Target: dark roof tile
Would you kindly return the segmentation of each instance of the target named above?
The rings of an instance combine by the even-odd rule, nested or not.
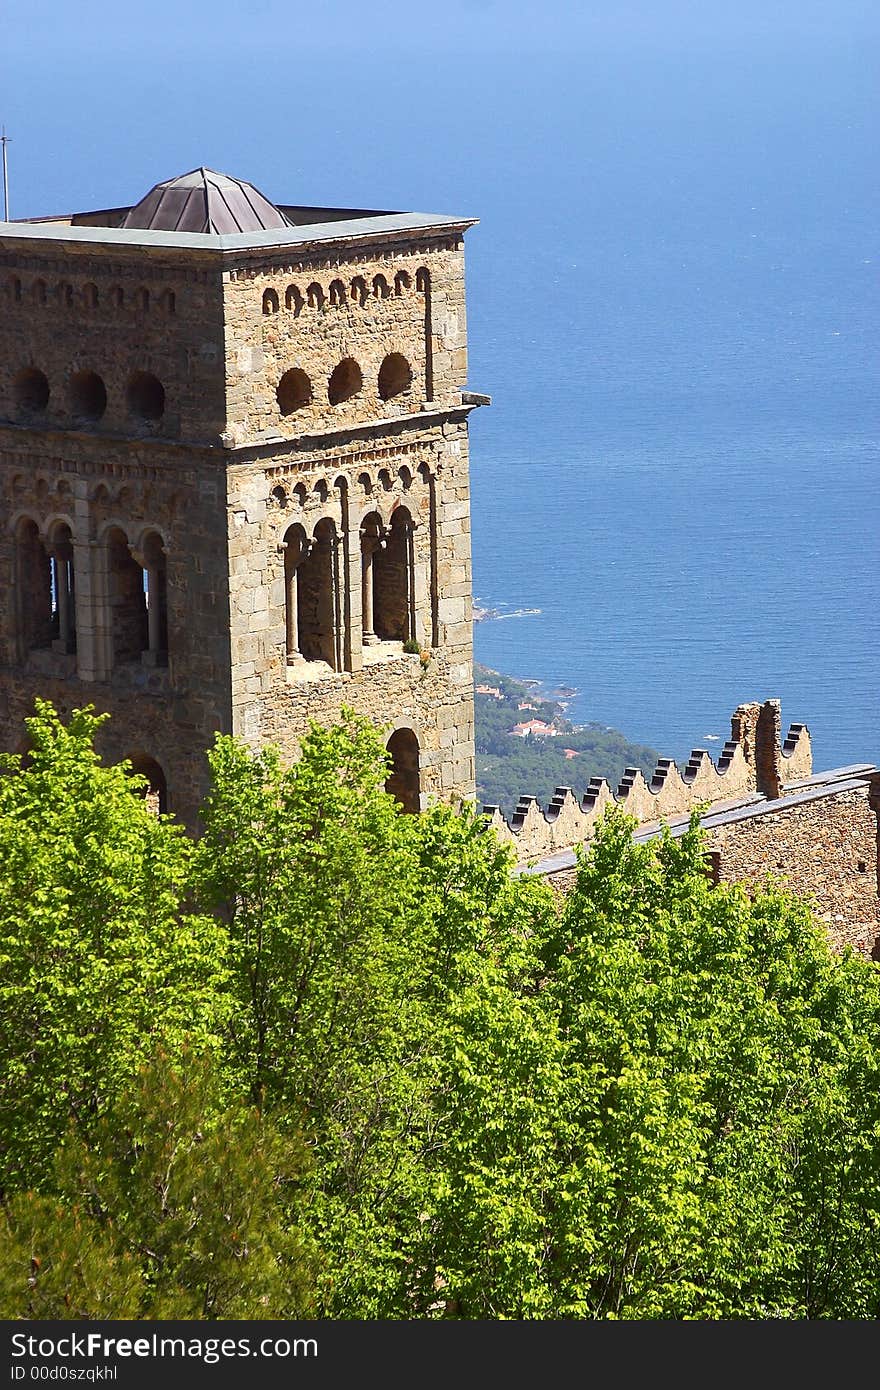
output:
[[[125,216],[121,224],[122,228],[158,231],[212,233],[223,235],[273,230],[291,225],[288,218],[251,184],[202,167],[154,186]]]

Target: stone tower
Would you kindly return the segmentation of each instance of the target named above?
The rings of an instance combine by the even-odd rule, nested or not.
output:
[[[394,770],[389,784],[409,810],[434,797],[456,801],[474,796],[471,591],[467,426],[469,410],[488,399],[467,392],[463,236],[473,219],[273,204],[249,184],[201,169],[155,187],[135,206],[0,225],[0,479],[4,516],[0,542],[0,747],[24,751],[24,720],[41,694],[65,712],[88,703],[112,715],[101,736],[107,757],[130,757],[169,808],[191,825],[208,781],[205,751],[217,730],[238,735],[255,747],[272,741],[291,759],[310,721],[331,722],[346,703],[387,729]]]

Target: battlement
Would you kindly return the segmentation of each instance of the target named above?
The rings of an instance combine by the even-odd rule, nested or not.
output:
[[[667,820],[698,808],[749,797],[775,799],[783,795],[786,786],[812,775],[812,755],[809,731],[804,724],[792,724],[784,741],[781,737],[781,705],[778,699],[740,704],[731,717],[731,737],[725,744],[716,764],[705,749],[694,749],[682,770],[669,758],[660,758],[649,782],[637,768],[626,769],[615,793],[605,779],[592,778],[581,798],[569,787],[558,787],[545,810],[535,796],[522,796],[509,823],[497,806],[483,806],[483,812],[502,840],[513,845],[520,864],[589,840],[608,806],[617,805],[642,825]]]

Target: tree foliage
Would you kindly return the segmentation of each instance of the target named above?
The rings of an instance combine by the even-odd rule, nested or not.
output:
[[[461,1289],[459,1308],[466,1316],[659,1318],[876,1317],[879,1302],[877,1045],[880,1000],[876,968],[851,954],[836,958],[804,908],[772,886],[750,899],[741,887],[711,887],[704,871],[701,836],[695,822],[683,839],[635,845],[627,819],[613,815],[582,860],[577,882],[550,934],[535,940],[538,987],[520,1050],[480,1026],[467,1052],[476,1093],[461,1133],[456,1182],[447,1191],[467,1232],[456,1244],[461,1267],[445,1271],[450,1288]],[[515,1205],[498,1176],[514,1174]]]
[[[253,1316],[533,1318],[869,1318],[880,1312],[880,1077],[880,990],[877,967],[850,953],[836,957],[806,909],[770,882],[762,893],[708,882],[699,827],[639,846],[625,817],[611,814],[580,861],[575,887],[561,900],[540,880],[512,873],[510,857],[474,814],[437,806],[417,817],[402,815],[384,789],[386,753],[370,725],[348,712],[338,728],[312,730],[294,767],[220,737],[212,754],[213,785],[195,847],[133,797],[125,768],[101,768],[91,750],[93,716],[77,714],[67,730],[43,707],[34,730],[35,762],[0,785],[4,1019],[0,1041],[18,1082],[0,1092],[7,1158],[3,1306],[22,1316]]]
[[[132,1079],[152,1041],[211,1045],[225,1032],[225,934],[218,923],[185,907],[193,848],[177,826],[151,814],[143,799],[131,793],[139,784],[127,765],[104,766],[94,751],[94,735],[102,720],[88,710],[75,711],[66,727],[49,704],[38,701],[36,715],[27,721],[31,750],[25,766],[19,757],[4,757],[7,775],[0,775],[0,1145],[0,1189],[27,1184],[51,1166],[53,1152],[72,1118],[86,1134],[107,1103]]]
[[[309,1316],[314,1306],[316,1257],[297,1227],[295,1213],[311,1160],[298,1136],[280,1135],[270,1120],[250,1106],[225,1104],[213,1062],[185,1052],[176,1064],[160,1051],[140,1072],[132,1087],[103,1114],[88,1142],[73,1128],[55,1160],[52,1197],[29,1192],[10,1197],[0,1217],[0,1315],[9,1318],[276,1318]]]

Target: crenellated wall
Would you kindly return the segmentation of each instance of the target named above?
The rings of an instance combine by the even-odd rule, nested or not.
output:
[[[638,769],[627,769],[615,793],[604,779],[593,778],[580,799],[570,787],[560,787],[545,810],[534,796],[522,796],[509,824],[495,805],[482,808],[502,840],[512,845],[521,864],[589,840],[607,807],[614,803],[643,824],[687,814],[692,808],[740,799],[750,794],[778,798],[784,785],[811,776],[812,758],[809,732],[804,724],[793,724],[785,739],[781,740],[781,708],[778,700],[740,704],[731,717],[731,734],[716,764],[705,750],[694,750],[683,771],[670,759],[661,759],[649,783]]]

